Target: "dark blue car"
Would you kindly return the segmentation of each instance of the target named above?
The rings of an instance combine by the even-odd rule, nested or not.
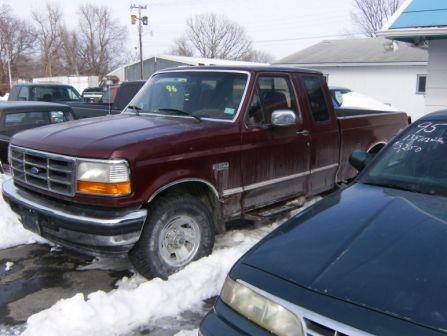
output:
[[[352,185],[329,196],[282,226],[267,237],[240,259],[230,272],[221,294],[214,307],[201,324],[200,334],[206,336],[240,335],[319,336],[356,336],[360,335],[413,336],[447,335],[447,110],[426,116],[403,132],[379,154],[374,159],[361,152],[352,153],[351,162],[361,173]]]

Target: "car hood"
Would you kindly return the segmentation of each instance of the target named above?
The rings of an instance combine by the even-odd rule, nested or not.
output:
[[[432,328],[445,331],[447,327],[447,198],[426,195],[360,184],[356,184],[321,201],[281,227],[270,235],[243,259],[243,263],[314,291]]]
[[[11,142],[14,145],[45,151],[75,156],[102,158],[111,158],[113,153],[130,145],[156,139],[165,139],[189,132],[199,131],[209,126],[210,122],[203,121],[199,123],[195,119],[189,118],[162,117],[152,116],[140,116],[129,114],[120,114],[101,117],[84,119],[36,128],[19,133],[14,136]]]

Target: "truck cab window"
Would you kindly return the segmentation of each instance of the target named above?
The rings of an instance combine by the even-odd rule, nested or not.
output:
[[[26,101],[28,100],[29,92],[29,88],[26,86],[22,86],[20,89],[18,96],[18,100],[21,101]]]
[[[28,125],[43,124],[47,124],[47,120],[45,116],[46,112],[22,112],[18,113],[10,113],[5,116],[5,127],[21,126]]]
[[[80,101],[81,99],[79,94],[69,87],[59,86],[61,87],[47,86],[36,86],[32,88],[32,94],[33,100],[40,101],[51,102],[56,101],[54,102],[61,101]]]
[[[269,75],[265,75],[258,78],[253,96],[249,106],[247,121],[248,125],[258,126],[271,123],[271,116],[274,111],[284,109],[292,110],[297,114],[298,109],[292,85],[289,78]]]
[[[331,120],[330,114],[328,106],[325,98],[325,94],[323,88],[323,82],[319,76],[307,75],[305,76],[301,76],[301,79],[307,94],[313,120],[317,123],[323,123]]]

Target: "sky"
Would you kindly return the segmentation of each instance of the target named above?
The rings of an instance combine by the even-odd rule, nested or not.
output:
[[[99,5],[106,5],[112,7],[115,17],[128,28],[129,36],[129,48],[137,48],[138,42],[136,26],[132,26],[130,22],[130,5],[134,3],[148,5],[145,15],[149,16],[149,26],[144,27],[143,48],[144,57],[168,52],[174,40],[182,35],[185,30],[187,18],[193,15],[212,12],[224,15],[242,25],[253,40],[255,48],[268,52],[277,59],[284,57],[325,39],[341,38],[343,34],[354,31],[351,20],[352,0],[207,0],[142,0],[138,1],[118,0],[52,0],[52,2],[59,3],[64,13],[64,18],[68,26],[74,26],[76,22],[76,11],[79,4],[90,2]],[[42,8],[46,0],[0,0],[11,5],[17,15],[25,19],[30,19],[31,10]]]

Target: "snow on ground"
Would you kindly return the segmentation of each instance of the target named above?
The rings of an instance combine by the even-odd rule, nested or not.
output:
[[[45,242],[43,239],[31,232],[23,228],[21,224],[18,219],[17,215],[13,213],[8,205],[0,195],[0,249],[4,249],[12,247],[23,244],[29,244],[37,242]],[[5,179],[10,178],[5,175],[0,175],[0,186]]]
[[[342,108],[356,108],[374,110],[385,111],[396,112],[399,110],[394,107],[383,103],[375,99],[362,94],[357,92],[350,92],[343,95],[343,99]]]
[[[175,336],[197,336],[198,332],[198,329],[194,329],[196,330],[188,330],[182,331],[176,334]]]
[[[59,301],[51,307],[30,317],[27,321],[26,329],[22,335],[26,336],[35,335],[43,335],[50,336],[63,334],[67,336],[88,335],[115,335],[127,333],[139,327],[165,317],[176,316],[187,310],[195,310],[199,308],[204,300],[218,295],[225,278],[231,267],[243,254],[262,238],[278,226],[278,222],[249,230],[232,231],[217,237],[215,250],[211,255],[188,265],[185,269],[173,275],[166,281],[159,279],[147,280],[138,275],[120,280],[117,289],[110,292],[99,291],[92,293],[86,297],[83,293],[78,293],[74,297]],[[193,331],[185,331],[177,336],[184,336],[195,335]],[[305,204],[309,207],[315,200]]]

